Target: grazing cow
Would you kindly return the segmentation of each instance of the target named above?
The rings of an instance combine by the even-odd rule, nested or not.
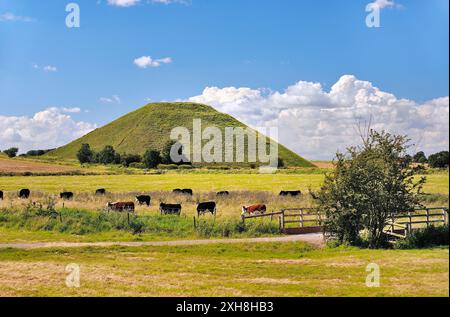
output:
[[[145,205],[150,206],[151,202],[151,196],[147,195],[138,195],[140,196],[136,196],[136,201],[140,204],[138,205],[142,205],[147,204]]]
[[[182,206],[181,204],[169,204],[161,203],[160,205],[160,209],[161,215],[179,215],[181,214]]]
[[[60,198],[64,200],[72,200],[74,196],[73,192],[63,192],[61,193],[60,194]]]
[[[134,212],[135,210],[135,206],[134,202],[113,202],[115,203],[108,202],[106,207],[107,207],[108,210],[122,212]]]
[[[229,191],[221,191],[216,194],[219,198],[220,197],[229,196],[230,195]]]
[[[28,199],[31,193],[29,189],[21,189],[19,192],[19,198],[24,199]]]
[[[106,190],[102,188],[103,189],[97,189],[95,193],[95,195],[100,196],[104,195],[106,194]]]
[[[0,191],[0,200],[3,200],[4,199],[4,195],[3,191]]]
[[[260,204],[256,205],[246,206],[243,206],[242,210],[242,214],[243,216],[247,214],[250,215],[260,214],[264,214],[265,213],[267,209],[266,205]]]
[[[281,191],[279,195],[280,196],[285,196],[283,197],[287,196],[296,197],[301,195],[301,191],[299,190],[295,191]]]
[[[193,194],[193,190],[191,189],[174,189],[173,192],[177,194],[181,194],[188,195],[192,196]]]
[[[213,215],[217,214],[216,213],[216,203],[214,202],[202,202],[204,203],[199,203],[197,207],[197,212],[198,216],[205,214],[206,212],[210,212]]]

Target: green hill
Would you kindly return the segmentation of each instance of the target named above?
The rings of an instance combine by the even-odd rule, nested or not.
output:
[[[229,115],[219,112],[210,106],[192,103],[156,103],[147,105],[128,114],[112,122],[101,128],[95,130],[79,139],[74,141],[47,154],[47,156],[63,159],[76,159],[76,154],[83,143],[88,143],[95,151],[99,151],[107,145],[112,145],[119,153],[142,154],[149,148],[161,150],[165,144],[169,141],[170,131],[175,127],[179,126],[188,128],[192,132],[192,125],[193,119],[202,119],[202,128],[213,126],[221,129],[224,137],[224,127],[247,127],[245,125]],[[283,161],[286,166],[312,167],[313,165],[285,147],[281,145],[279,147],[279,156]]]

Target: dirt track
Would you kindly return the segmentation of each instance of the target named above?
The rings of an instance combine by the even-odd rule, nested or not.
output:
[[[308,234],[304,235],[297,235],[278,237],[252,238],[234,239],[196,240],[159,241],[143,242],[98,242],[76,243],[69,242],[21,243],[0,244],[0,248],[32,249],[47,248],[66,248],[89,247],[100,247],[123,246],[133,247],[146,246],[187,246],[191,245],[214,244],[248,243],[280,242],[292,242],[301,241],[306,242],[318,247],[323,246],[323,238],[322,234]]]

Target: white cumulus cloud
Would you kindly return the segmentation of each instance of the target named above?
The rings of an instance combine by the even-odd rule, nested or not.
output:
[[[140,68],[154,68],[159,67],[163,64],[167,64],[172,63],[172,58],[168,57],[159,59],[153,59],[152,57],[148,56],[144,56],[137,58],[134,60],[134,64]]]
[[[9,12],[4,13],[0,14],[0,22],[33,22],[36,20],[30,17],[17,15],[13,13]]]
[[[82,110],[78,108],[63,108],[51,107],[37,113],[31,117],[25,116],[4,116],[0,115],[0,151],[12,147],[19,147],[21,153],[34,149],[46,149],[58,147],[66,144],[94,130],[97,126],[93,124],[81,121],[77,121],[72,118],[70,114],[77,113]]]
[[[102,97],[98,100],[102,103],[109,104],[114,104],[112,103],[119,104],[121,103],[121,100],[119,96],[118,95],[114,95],[110,97]]]
[[[49,65],[41,66],[37,64],[35,64],[34,63],[33,68],[37,70],[41,70],[45,72],[57,72],[58,70],[56,66]]]
[[[362,81],[351,75],[345,75],[338,80],[328,92],[319,83],[300,81],[281,92],[259,89],[227,87],[226,88],[210,87],[206,88],[201,95],[190,98],[190,101],[208,104],[223,112],[227,113],[254,127],[279,126],[279,141],[296,152],[310,159],[331,159],[337,150],[343,150],[359,140],[356,127],[359,122],[372,122],[372,128],[379,130],[383,129],[391,133],[408,135],[416,145],[416,148],[431,153],[449,148],[449,96],[422,102],[398,98],[393,94],[382,91],[367,81]]]

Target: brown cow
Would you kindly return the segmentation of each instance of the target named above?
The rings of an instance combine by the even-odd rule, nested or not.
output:
[[[122,212],[126,211],[127,212],[134,212],[135,210],[135,206],[134,202],[113,202],[115,203],[108,202],[106,207],[107,207],[108,210]]]
[[[258,214],[263,214],[265,213],[267,209],[266,205],[260,204],[256,204],[258,205],[244,206],[242,208],[242,215],[249,214],[249,215]]]

